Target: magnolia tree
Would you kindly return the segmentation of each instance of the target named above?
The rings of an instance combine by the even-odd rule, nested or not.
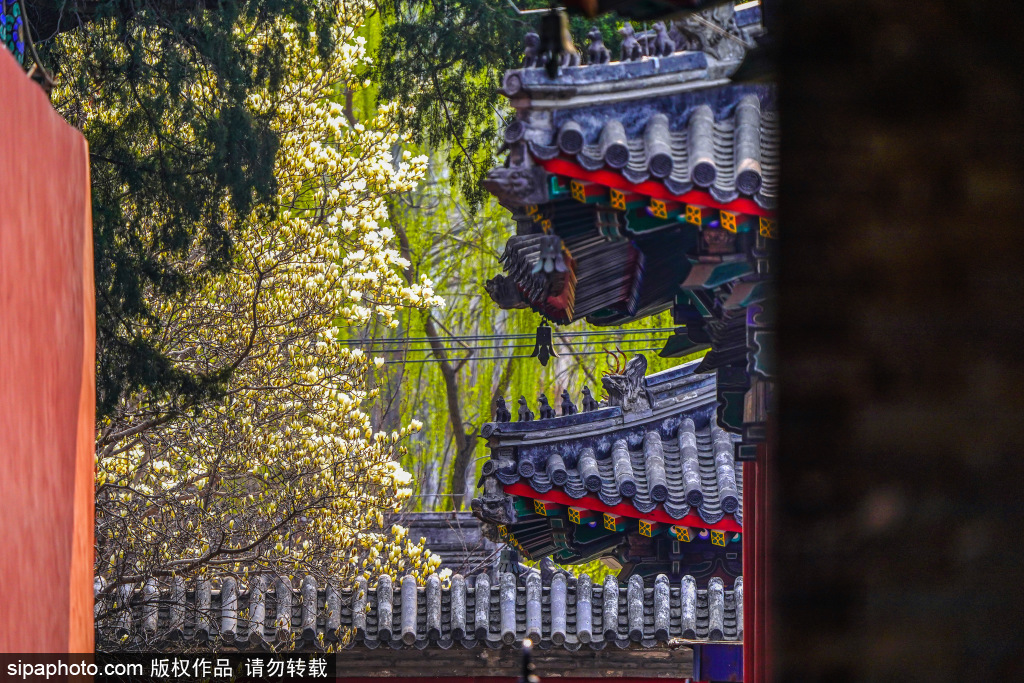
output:
[[[288,25],[272,27],[287,32],[287,81],[250,97],[252,116],[271,116],[282,143],[276,156],[277,210],[244,221],[233,230],[233,263],[225,273],[206,275],[198,297],[161,300],[151,326],[139,330],[191,374],[223,372],[224,382],[220,396],[190,405],[170,402],[142,392],[123,398],[112,417],[99,424],[96,465],[96,565],[99,627],[108,619],[122,619],[127,591],[154,577],[164,587],[177,575],[190,582],[200,577],[235,576],[244,590],[257,576],[316,577],[319,583],[349,581],[362,574],[372,582],[382,573],[413,573],[422,579],[438,569],[439,561],[401,527],[388,525],[385,516],[411,495],[411,477],[398,464],[404,437],[421,426],[416,422],[392,433],[373,432],[366,408],[378,394],[371,377],[382,361],[347,347],[338,330],[373,324],[394,325],[400,308],[441,306],[429,280],[410,283],[401,272],[408,264],[394,246],[384,197],[413,189],[424,171],[425,160],[400,151],[405,138],[397,123],[402,110],[388,104],[361,125],[347,119],[338,101],[341,90],[365,87],[358,75],[365,65],[363,40],[356,33],[369,3],[350,2],[321,4],[312,11],[337,13],[331,38],[339,46],[328,61],[318,56],[317,36],[290,35]],[[216,101],[217,81],[212,77],[183,94],[200,103]],[[83,125],[114,121],[124,110],[89,111]],[[153,230],[160,230],[160,206],[131,206],[129,210],[152,215]],[[265,29],[252,29],[251,41],[257,46]],[[57,92],[54,100],[70,101],[77,93]],[[170,120],[179,133],[190,121]],[[141,154],[155,141],[139,140]]]

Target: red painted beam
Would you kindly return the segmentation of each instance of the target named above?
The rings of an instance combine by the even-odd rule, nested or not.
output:
[[[759,634],[756,627],[757,617],[756,597],[758,593],[756,572],[758,568],[755,549],[758,532],[757,497],[757,488],[758,462],[744,462],[743,466],[744,496],[743,504],[748,531],[744,535],[742,541],[742,562],[745,578],[745,600],[743,645],[744,653],[744,681],[751,682],[755,681],[756,656]]]
[[[674,525],[738,532],[742,533],[743,529],[734,519],[727,517],[714,524],[708,524],[693,511],[680,519],[670,516],[660,505],[649,513],[641,513],[629,503],[623,503],[613,506],[607,505],[594,496],[585,496],[581,498],[574,498],[560,491],[552,490],[541,494],[522,482],[504,486],[505,493],[534,499],[541,498],[548,501],[583,507],[599,512],[606,512],[632,518],[654,520]]]
[[[668,200],[711,208],[722,209],[737,213],[775,218],[775,212],[765,209],[752,200],[745,198],[738,198],[732,201],[723,203],[716,200],[707,192],[695,189],[681,195],[674,194],[660,181],[649,180],[638,184],[629,181],[618,173],[605,169],[590,171],[562,157],[548,160],[534,159],[537,163],[550,173],[596,183],[607,187],[640,194],[651,198]]]
[[[773,679],[772,653],[774,649],[773,637],[774,631],[770,609],[773,600],[770,552],[774,527],[771,502],[774,498],[774,457],[776,446],[774,423],[769,422],[769,441],[763,446],[764,458],[763,472],[759,479],[759,517],[762,521],[759,545],[761,566],[758,576],[760,595],[758,599],[758,627],[761,633],[759,659],[758,680],[767,683]]]
[[[743,536],[743,570],[745,586],[744,639],[744,680],[748,683],[766,683],[771,680],[771,638],[772,630],[771,617],[768,611],[771,601],[771,580],[769,558],[771,524],[770,511],[773,442],[771,424],[769,430],[769,443],[759,445],[757,461],[744,463],[744,507],[747,531]]]

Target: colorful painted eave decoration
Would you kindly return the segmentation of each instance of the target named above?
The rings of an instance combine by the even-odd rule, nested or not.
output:
[[[540,516],[551,517],[556,516],[560,514],[562,507],[556,503],[537,498],[533,500],[534,512]]]
[[[735,233],[757,232],[761,237],[778,238],[778,232],[775,219],[763,216],[757,216],[678,201],[648,197],[644,195],[606,187],[585,181],[571,180],[572,196],[576,201],[587,204],[602,204],[624,213],[626,228],[634,234],[664,229],[681,223],[704,229],[719,227],[728,232]],[[528,216],[546,232],[551,232],[552,222],[540,215],[537,205],[530,205],[526,207]],[[561,179],[562,176],[551,175],[551,179]]]
[[[604,527],[608,528],[608,519],[628,518],[632,520],[643,520],[649,523],[658,523],[658,527],[650,528],[651,534],[660,533],[661,529],[676,527],[701,530],[711,529],[723,532],[741,533],[743,528],[730,515],[713,524],[708,524],[696,512],[692,512],[681,518],[673,518],[659,506],[649,513],[641,513],[626,502],[613,506],[607,505],[594,496],[587,496],[577,499],[557,490],[551,490],[541,494],[520,481],[503,487],[505,493],[516,496],[516,509],[522,514],[527,512],[526,505],[519,503],[523,499],[531,499],[533,507],[527,513],[549,516],[561,514],[562,509],[568,509],[570,523],[579,524],[573,518],[583,519],[583,515],[573,510],[594,512],[592,520],[602,521]],[[536,507],[539,502],[546,513],[538,513]],[[602,518],[598,520],[597,514],[603,514]],[[676,537],[676,532],[672,530],[672,535]],[[726,536],[720,537],[727,540]]]
[[[692,190],[682,195],[675,195],[660,182],[651,179],[635,185],[618,173],[607,169],[590,171],[572,161],[557,157],[549,160],[535,159],[536,163],[544,168],[548,173],[564,176],[578,182],[572,182],[574,199],[589,203],[606,201],[605,196],[617,192],[620,204],[626,205],[638,202],[637,195],[650,199],[665,200],[679,204],[697,206],[728,211],[737,214],[775,219],[775,212],[759,205],[752,200],[742,197],[723,203],[716,200],[710,193],[700,190]]]

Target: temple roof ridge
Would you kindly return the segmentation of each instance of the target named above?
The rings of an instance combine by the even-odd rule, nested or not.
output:
[[[636,354],[630,362],[635,364],[632,374],[607,373],[601,381],[607,398],[599,402],[592,396],[589,385],[582,388],[580,406],[572,402],[568,390],[562,391],[559,415],[543,391],[539,396],[539,417],[531,410],[525,396],[519,397],[519,413],[511,413],[503,399],[499,399],[494,421],[485,423],[481,432],[481,438],[533,440],[539,438],[559,441],[561,436],[574,438],[611,431],[638,421],[655,421],[681,411],[705,407],[714,398],[714,375],[694,373],[701,364],[700,358],[650,375],[643,374],[648,362],[643,354]]]
[[[669,95],[690,90],[715,87],[728,83],[728,78],[738,67],[748,49],[754,47],[753,34],[759,34],[760,10],[736,13],[731,3],[674,21],[654,23],[650,29],[634,28],[629,21],[618,31],[623,40],[616,60],[604,45],[601,33],[596,27],[588,34],[589,44],[578,53],[573,50],[562,54],[557,72],[550,72],[546,54],[540,54],[541,41],[535,32],[526,34],[522,67],[505,72],[501,91],[516,108],[569,108]]]
[[[742,525],[743,469],[734,462],[737,437],[723,430],[716,422],[716,375],[696,373],[702,361],[692,361],[652,375],[645,375],[646,358],[638,353],[620,373],[605,374],[602,382],[609,395],[607,400],[591,411],[543,419],[488,423],[483,431],[492,454],[481,471],[482,495],[472,501],[475,514],[484,522],[509,527],[528,517],[515,509],[510,494],[606,511],[618,509],[626,515],[658,519],[671,524]],[[625,503],[633,512],[618,508]]]

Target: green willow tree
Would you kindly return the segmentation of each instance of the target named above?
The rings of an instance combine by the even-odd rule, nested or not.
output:
[[[543,0],[428,0],[421,2],[379,0],[381,24],[373,74],[381,101],[398,100],[415,107],[406,123],[434,158],[433,182],[396,202],[390,213],[410,266],[409,277],[429,276],[449,305],[442,311],[407,315],[389,347],[387,377],[391,390],[390,408],[379,415],[384,424],[419,418],[426,427],[413,442],[405,466],[416,473],[418,509],[459,509],[467,506],[486,451],[477,435],[482,424],[491,419],[495,397],[502,396],[513,403],[522,394],[535,406],[537,394],[542,388],[553,402],[565,387],[575,396],[584,383],[600,394],[600,376],[608,362],[598,347],[581,339],[557,339],[563,352],[592,354],[557,358],[544,369],[536,360],[511,357],[529,354],[539,317],[530,311],[499,311],[482,286],[498,270],[497,258],[514,227],[507,212],[496,205],[482,188],[481,179],[499,162],[500,131],[513,112],[499,90],[504,71],[521,65],[524,34],[539,30],[539,14],[519,15],[516,10],[548,8]],[[619,20],[606,15],[596,22],[608,47],[617,49]],[[591,22],[574,16],[569,25],[577,49],[584,50]],[[476,343],[473,352],[450,342],[451,336],[500,335],[502,339]],[[669,326],[665,318],[653,318],[631,327]],[[679,361],[652,361],[655,371]],[[656,345],[619,343],[626,350]],[[410,338],[422,339],[415,344],[401,341]],[[568,330],[585,329],[580,322]]]
[[[490,200],[473,213],[452,189],[444,164],[435,158],[429,181],[395,199],[389,210],[392,224],[410,266],[406,275],[412,279],[428,276],[447,305],[442,309],[402,312],[398,330],[377,329],[372,348],[386,360],[379,381],[385,407],[375,417],[384,429],[416,419],[424,424],[423,430],[412,437],[402,466],[414,474],[415,490],[409,507],[420,510],[466,509],[488,451],[479,436],[482,425],[492,419],[495,398],[502,395],[514,409],[516,398],[524,395],[535,412],[540,391],[557,407],[562,390],[567,388],[577,404],[584,384],[600,397],[602,373],[612,370],[616,362],[605,351],[644,352],[654,373],[684,361],[656,357],[667,334],[647,332],[635,335],[588,337],[568,336],[575,331],[602,331],[580,322],[554,331],[559,356],[544,366],[529,356],[540,316],[528,310],[501,311],[485,292],[483,283],[500,270],[497,258],[515,228],[507,211]],[[673,325],[668,312],[621,328],[640,331]],[[496,338],[454,343],[451,338],[482,337]]]

